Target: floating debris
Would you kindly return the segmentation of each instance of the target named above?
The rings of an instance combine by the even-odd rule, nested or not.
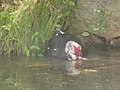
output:
[[[98,70],[90,69],[84,69],[79,71],[83,72],[98,72]]]

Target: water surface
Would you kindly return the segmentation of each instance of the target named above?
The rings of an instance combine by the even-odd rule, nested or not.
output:
[[[75,76],[69,76],[66,74],[65,67],[66,60],[55,59],[51,58],[35,57],[28,58],[24,57],[19,57],[10,59],[6,58],[1,58],[0,63],[0,90],[120,90],[120,55],[119,51],[112,51],[109,53],[105,52],[101,52],[97,51],[99,52],[91,52],[88,57],[89,60],[87,61],[83,61],[82,65],[81,72],[79,75]]]

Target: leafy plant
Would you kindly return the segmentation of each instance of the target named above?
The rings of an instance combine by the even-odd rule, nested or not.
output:
[[[15,54],[19,55],[22,54],[28,56],[42,55],[42,54],[44,51],[43,46],[46,41],[53,35],[53,31],[60,29],[63,27],[63,23],[66,22],[71,14],[72,10],[73,9],[75,5],[75,1],[73,0],[22,0],[20,4],[18,5],[12,6],[14,5],[10,5],[7,11],[2,11],[0,14],[0,22],[3,22],[1,23],[0,24],[0,44],[1,42],[0,49],[1,55],[6,55],[11,56],[11,54]]]

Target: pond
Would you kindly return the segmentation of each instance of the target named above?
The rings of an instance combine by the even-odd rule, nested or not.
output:
[[[95,52],[91,52],[88,57],[89,60],[87,61],[83,61],[80,74],[75,76],[70,76],[66,74],[65,67],[66,60],[55,59],[51,58],[35,57],[28,58],[24,57],[19,57],[8,59],[5,58],[0,60],[0,90],[120,90],[120,76],[119,78],[120,72],[120,55],[119,51],[111,51],[110,53],[106,52],[101,52],[97,51]]]

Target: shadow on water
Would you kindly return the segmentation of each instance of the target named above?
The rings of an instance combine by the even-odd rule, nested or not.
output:
[[[120,53],[118,52],[112,51],[108,54],[107,52],[91,52],[88,57],[90,59],[87,61],[83,61],[82,65],[81,72],[79,75],[75,76],[69,76],[66,74],[65,67],[66,60],[55,59],[51,58],[35,57],[30,58],[20,57],[9,59],[7,58],[6,60],[5,58],[0,60],[0,90],[120,90],[120,84],[119,86],[120,80],[119,76],[120,74],[120,59],[119,61]],[[96,70],[96,72],[91,72],[94,70]]]

